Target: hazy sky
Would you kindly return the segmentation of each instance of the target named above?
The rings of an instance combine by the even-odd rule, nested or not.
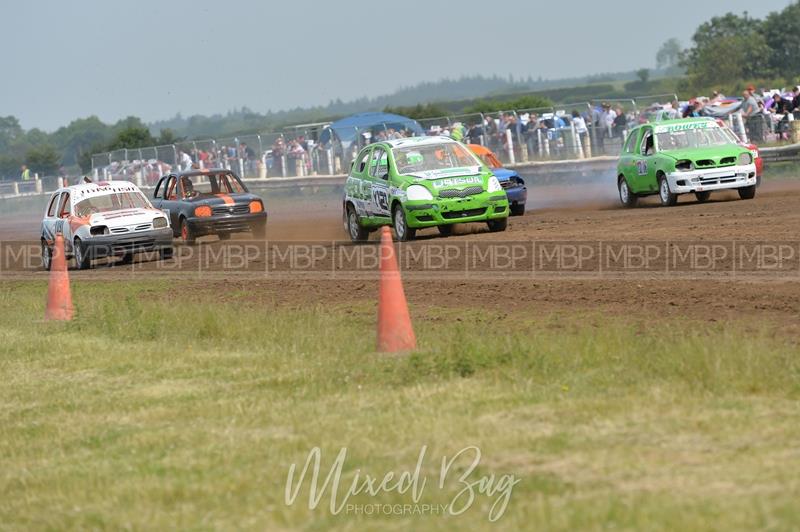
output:
[[[25,128],[52,130],[76,118],[94,114],[108,122],[133,114],[150,121],[175,115],[210,114],[244,106],[260,112],[388,93],[406,84],[476,73],[554,78],[654,66],[657,49],[667,38],[678,37],[685,46],[698,24],[714,15],[747,10],[757,18],[788,5],[791,0],[676,0],[654,2],[642,0],[505,1],[469,0],[336,1],[260,0],[218,1],[198,0],[4,0],[0,34],[2,75],[0,86],[0,115],[14,114]]]

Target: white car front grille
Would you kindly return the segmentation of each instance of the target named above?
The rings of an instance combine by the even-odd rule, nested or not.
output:
[[[147,223],[143,224],[140,224],[128,226],[110,228],[110,234],[123,234],[133,232],[138,232],[150,230],[153,228],[151,223]]]

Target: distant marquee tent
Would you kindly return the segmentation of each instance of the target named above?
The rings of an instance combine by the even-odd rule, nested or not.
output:
[[[378,131],[391,129],[400,130],[411,130],[415,136],[424,135],[423,129],[417,121],[400,115],[380,112],[370,112],[352,115],[332,123],[323,130],[319,139],[321,143],[328,143],[333,135],[344,145],[349,145],[356,141],[358,136],[367,133],[371,135]]]

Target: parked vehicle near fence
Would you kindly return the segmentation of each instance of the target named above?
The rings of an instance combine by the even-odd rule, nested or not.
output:
[[[678,195],[693,192],[699,202],[707,201],[712,191],[727,189],[737,189],[741,199],[751,199],[755,196],[757,180],[754,158],[750,150],[732,141],[715,120],[706,118],[688,118],[641,125],[633,128],[626,139],[618,164],[618,191],[621,202],[628,207],[635,206],[639,197],[659,194],[662,205],[669,206],[675,205]]]
[[[250,232],[255,238],[262,239],[266,233],[267,214],[262,199],[258,196],[251,193],[237,175],[225,168],[173,173],[161,177],[153,191],[153,204],[164,211],[169,219],[175,236],[180,238],[184,244],[193,244],[198,236],[216,235],[222,240],[228,239],[233,233]]]
[[[89,183],[60,188],[50,196],[41,226],[42,266],[49,271],[56,232],[64,235],[66,256],[74,258],[78,269],[89,268],[93,259],[111,256],[121,256],[125,262],[132,260],[134,254],[141,252],[158,251],[162,259],[172,257],[172,231],[168,220],[160,210],[154,208],[142,192],[132,183],[124,181]]]
[[[509,203],[510,214],[513,216],[519,216],[524,215],[527,199],[527,188],[524,181],[515,170],[504,168],[502,164],[493,152],[486,147],[475,144],[468,144],[469,149],[485,163],[491,170],[500,183],[506,193]]]
[[[454,224],[465,222],[485,222],[492,232],[506,230],[509,211],[508,199],[499,181],[483,163],[464,145],[447,137],[415,137],[372,144],[362,149],[357,156],[346,182],[343,203],[343,224],[352,241],[364,241],[370,232],[384,225],[393,225],[398,241],[412,240],[419,228],[436,227],[444,237],[451,234]]]

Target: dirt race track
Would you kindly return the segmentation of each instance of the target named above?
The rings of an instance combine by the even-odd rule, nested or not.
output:
[[[418,233],[418,241],[400,246],[400,263],[405,272],[406,292],[412,308],[450,307],[492,310],[501,314],[583,312],[656,319],[661,315],[707,321],[759,319],[795,337],[800,331],[800,238],[800,181],[767,181],[752,201],[741,201],[735,193],[715,193],[710,203],[698,204],[692,196],[682,196],[676,208],[662,208],[650,197],[633,210],[623,209],[607,195],[575,202],[569,187],[537,187],[530,190],[534,207],[524,217],[511,219],[506,233],[489,233],[482,224],[458,226],[454,236],[441,239],[435,229]],[[187,297],[245,298],[259,303],[297,305],[360,302],[374,305],[376,289],[374,263],[376,244],[353,246],[343,241],[339,197],[331,194],[268,203],[270,215],[267,242],[254,242],[242,237],[223,244],[209,236],[191,248],[176,247],[176,259],[167,264],[141,258],[129,266],[110,266],[101,260],[92,271],[71,271],[72,280],[124,280],[162,277],[179,279],[192,289]],[[0,219],[0,239],[36,241],[39,214]],[[46,279],[46,273],[35,268],[5,268],[0,278]],[[537,209],[537,197],[566,198],[562,206]],[[227,261],[226,249],[247,248]],[[299,258],[286,251],[291,248],[303,251]],[[164,297],[163,293],[153,290],[154,297]]]

